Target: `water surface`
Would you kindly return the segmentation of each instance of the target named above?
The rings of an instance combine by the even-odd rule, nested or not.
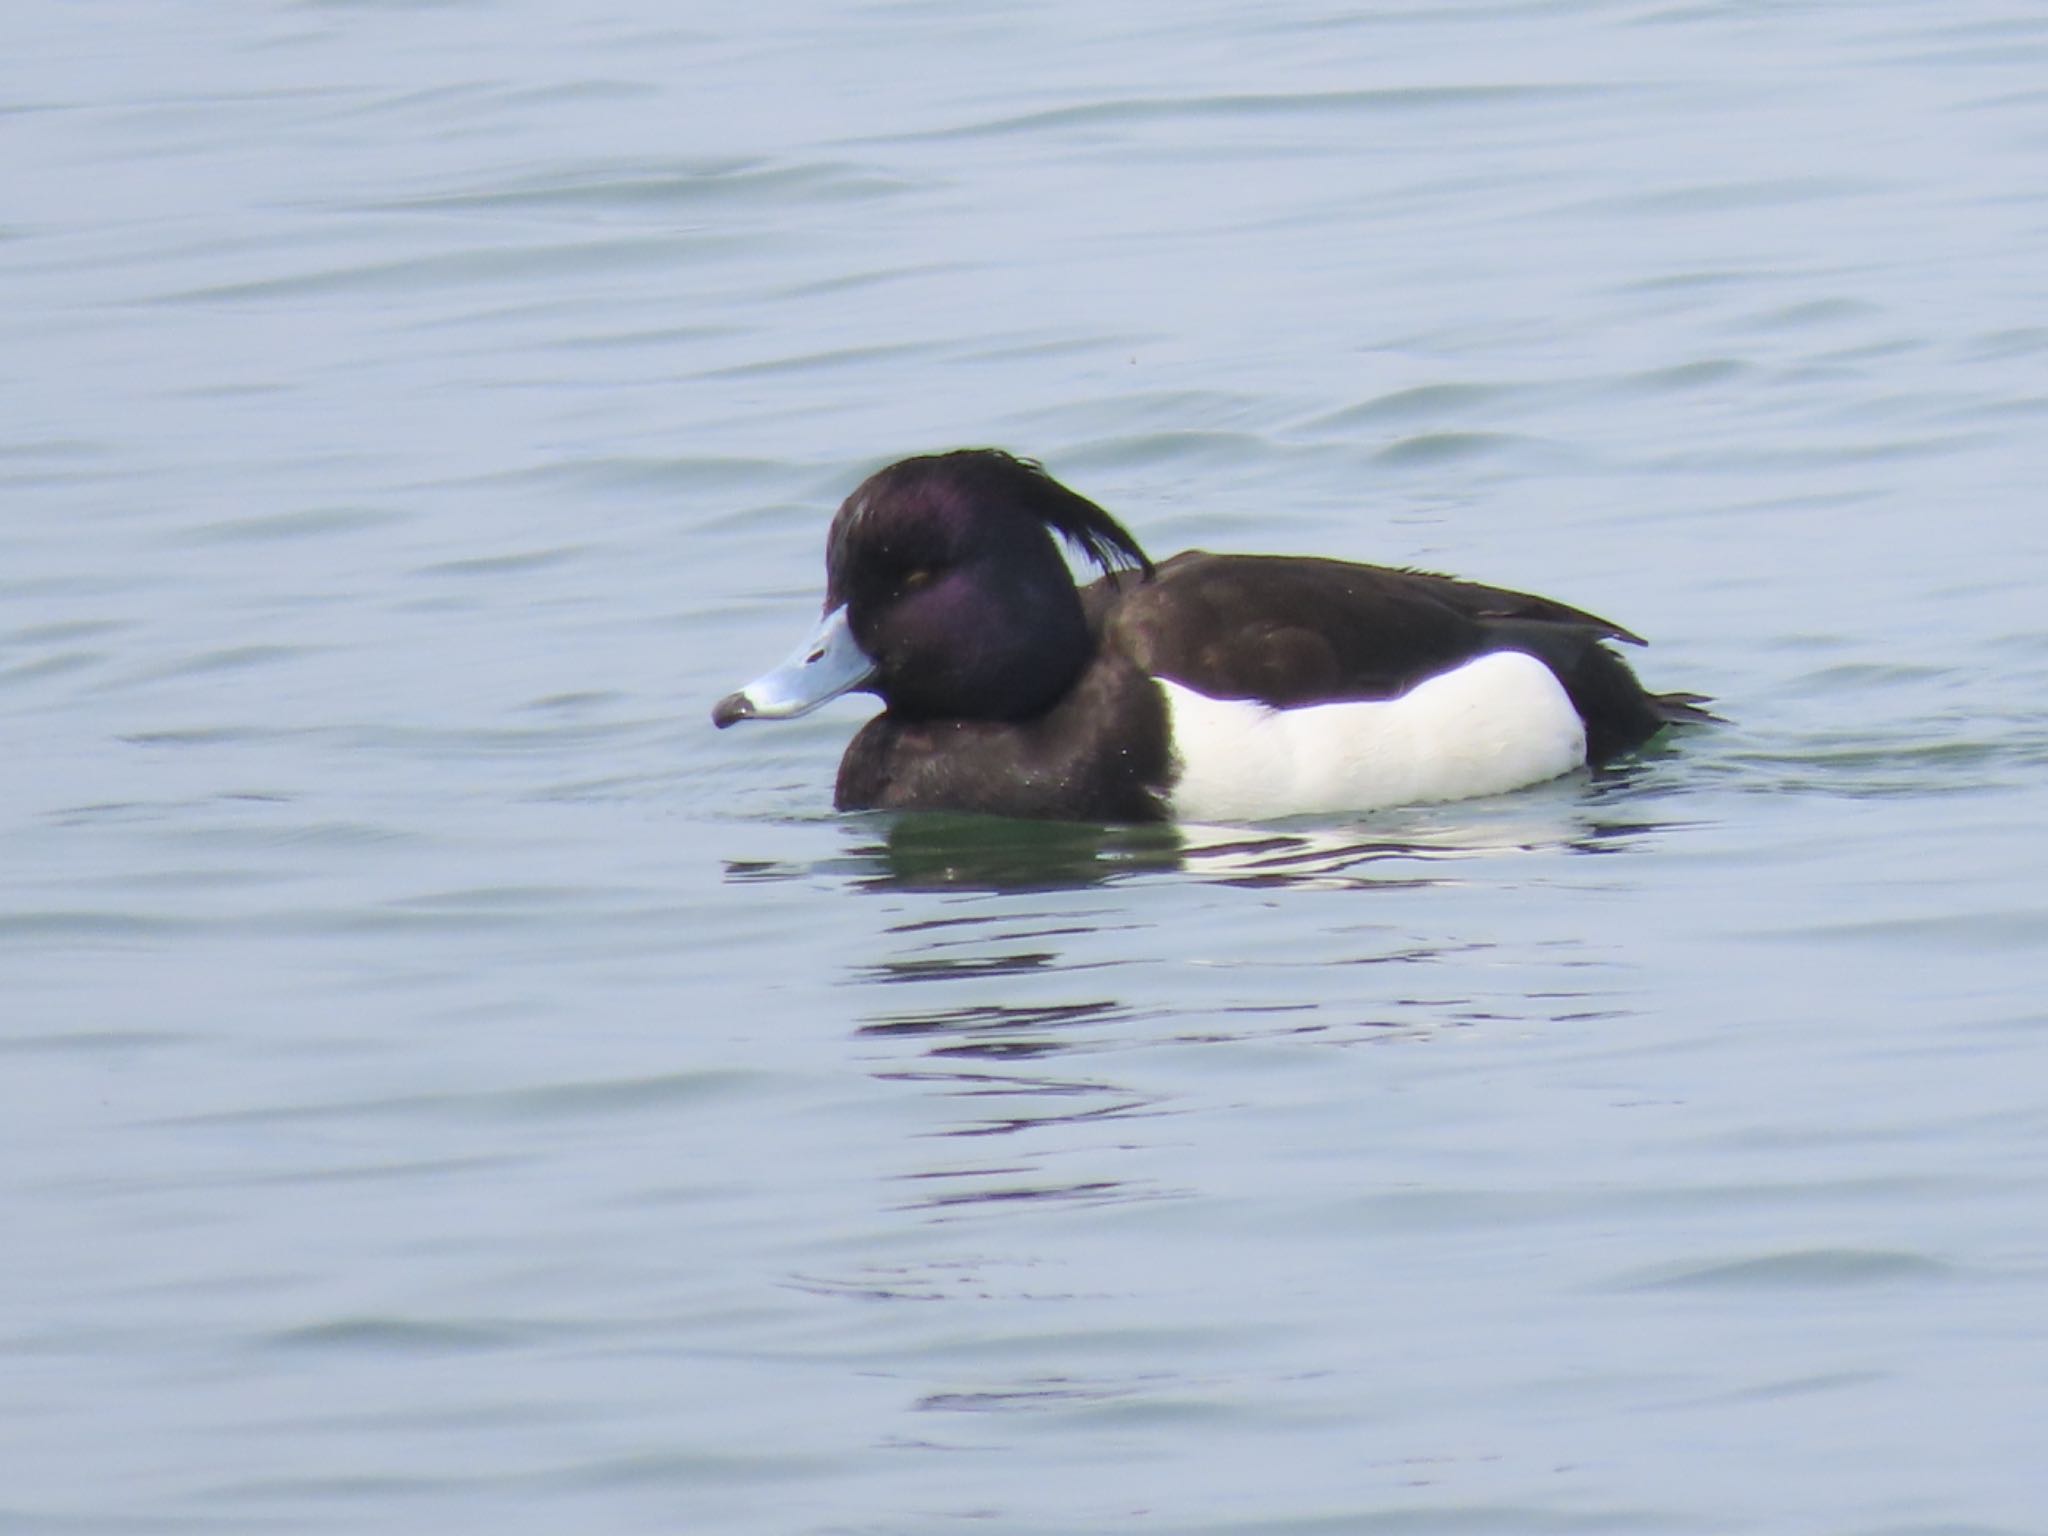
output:
[[[649,5],[283,4],[227,8],[27,4],[4,50],[0,348],[0,1066],[0,1527],[30,1531],[1233,1532],[1978,1532],[2039,1528],[2048,1274],[2044,580],[2048,23],[2021,6],[1507,3],[1380,7],[798,5],[738,20]],[[831,815],[831,773],[862,708],[713,734],[709,703],[783,653],[815,614],[825,518],[866,471],[903,453],[982,442],[1036,455],[1165,554],[1190,545],[1376,558],[1551,593],[1649,634],[1648,681],[1715,694],[1736,723],[1669,743],[1617,772],[1475,804],[1272,827],[1123,830]]]

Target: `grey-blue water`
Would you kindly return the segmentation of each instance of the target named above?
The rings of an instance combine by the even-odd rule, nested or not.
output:
[[[2048,15],[2024,3],[923,3],[682,6],[18,0],[0,32],[0,1529],[25,1532],[1411,1533],[2001,1533],[2048,1527],[2048,446]],[[832,769],[863,708],[714,734],[709,703],[784,654],[816,613],[825,518],[864,472],[903,453],[983,442],[1037,455],[1149,542],[1408,562],[1556,595],[1649,634],[1648,682],[1714,694],[1735,723],[1670,742],[1621,773],[1473,804],[1302,825],[1147,833],[833,816]]]

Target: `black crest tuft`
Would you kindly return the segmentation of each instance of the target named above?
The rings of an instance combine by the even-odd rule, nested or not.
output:
[[[1101,507],[1055,480],[1038,461],[1020,458],[998,448],[963,449],[932,456],[924,462],[959,474],[995,500],[1012,498],[1109,576],[1136,570],[1148,581],[1154,574],[1153,564],[1133,535]]]

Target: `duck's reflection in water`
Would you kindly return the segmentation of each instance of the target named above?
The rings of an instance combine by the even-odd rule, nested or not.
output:
[[[1097,1176],[1063,1176],[1056,1170],[1075,1154],[1092,1155],[1103,1150],[1099,1127],[1170,1112],[1163,1095],[1143,1093],[1094,1074],[1052,1069],[1041,1060],[1096,1043],[1130,1023],[1133,1010],[1111,1000],[1048,1004],[966,1003],[956,1007],[885,1014],[857,1026],[863,1038],[922,1047],[915,1056],[894,1055],[874,1072],[880,1080],[920,1085],[948,1102],[943,1124],[924,1133],[936,1144],[918,1158],[919,1168],[902,1175],[911,1205],[937,1212],[992,1202],[1101,1202],[1158,1197],[1165,1192],[1139,1181]]]
[[[896,904],[871,957],[846,973],[856,1035],[878,1080],[919,1085],[930,1095],[905,1183],[911,1206],[956,1215],[975,1205],[1156,1199],[1175,1192],[1148,1174],[1172,1162],[1146,1153],[1158,1136],[1134,1126],[1192,1108],[1186,1083],[1214,1082],[1209,1067],[1160,1054],[1185,1047],[1306,1037],[1340,1043],[1410,1039],[1451,1028],[1500,1023],[1553,1023],[1612,1014],[1620,984],[1584,936],[1555,934],[1521,919],[1528,904],[1491,905],[1475,930],[1473,906],[1431,900],[1289,902],[1290,918],[1272,917],[1274,899],[1323,893],[1400,897],[1447,887],[1519,886],[1512,862],[1615,854],[1663,830],[1654,767],[1573,779],[1496,800],[1402,810],[1342,822],[1282,823],[1253,827],[1084,825],[931,814],[848,818],[841,855],[800,868],[751,862],[727,867],[732,881],[829,878]],[[1258,893],[1257,925],[1229,889]]]
[[[1109,826],[935,814],[864,818],[850,824],[857,841],[832,869],[868,892],[1072,890],[1167,874],[1246,886],[1425,887],[1441,880],[1445,861],[1547,852],[1610,854],[1671,824],[1643,814],[1645,797],[1629,794],[1633,773],[1618,770],[1593,783],[1573,780],[1497,800],[1391,811],[1348,822],[1315,821],[1236,827],[1195,825]]]
[[[1603,952],[1580,935],[1560,934],[1522,894],[1557,874],[1581,855],[1618,853],[1656,830],[1642,797],[1612,796],[1581,783],[1482,805],[1428,808],[1333,825],[1094,827],[933,816],[856,818],[845,825],[845,850],[824,873],[877,900],[857,908],[881,917],[858,959],[841,973],[859,1066],[907,1100],[888,1105],[900,1133],[874,1194],[900,1226],[898,1240],[788,1277],[809,1295],[861,1304],[949,1302],[972,1309],[964,1331],[1008,1340],[967,1359],[949,1347],[905,1372],[906,1399],[924,1426],[894,1443],[940,1444],[949,1414],[1044,1413],[1190,1392],[1183,1333],[1123,1328],[1124,1356],[1066,1361],[1033,1330],[1118,1309],[1121,1259],[1097,1265],[1101,1233],[1206,1224],[1212,1199],[1235,1197],[1237,1139],[1258,1134],[1266,1092],[1298,1095],[1317,1046],[1431,1041],[1451,1030],[1556,1021],[1610,1010],[1621,986]]]

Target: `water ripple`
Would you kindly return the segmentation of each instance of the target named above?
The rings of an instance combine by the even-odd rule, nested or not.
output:
[[[1924,1284],[1957,1278],[1952,1267],[1922,1254],[1868,1249],[1802,1249],[1737,1260],[1719,1260],[1693,1267],[1660,1269],[1625,1282],[1629,1288],[1722,1290],[1758,1288],[1772,1290],[1835,1289],[1890,1284]]]
[[[1106,129],[1179,122],[1224,122],[1306,118],[1372,113],[1412,113],[1508,105],[1569,103],[1608,93],[1611,88],[1590,84],[1503,84],[1412,86],[1336,91],[1305,91],[1282,94],[1234,94],[1100,101],[997,118],[899,137],[899,141],[941,140],[1018,135],[1073,128]]]

